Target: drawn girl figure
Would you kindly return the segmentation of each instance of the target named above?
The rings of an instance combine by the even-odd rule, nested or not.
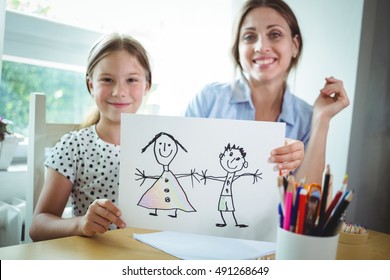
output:
[[[223,223],[217,223],[216,226],[219,227],[224,227],[227,225],[224,217],[224,213],[230,212],[233,217],[235,222],[235,226],[242,228],[249,227],[245,224],[239,224],[235,216],[235,209],[232,190],[233,182],[239,178],[243,176],[254,176],[254,184],[258,178],[262,179],[260,174],[257,169],[255,173],[245,173],[237,175],[237,173],[243,169],[248,167],[248,163],[245,158],[246,154],[243,148],[235,145],[231,146],[230,142],[225,148],[223,153],[219,154],[220,164],[227,173],[225,176],[218,177],[212,176],[206,176],[207,169],[203,174],[203,180],[209,179],[223,182],[223,185],[219,199],[218,208],[220,212]]]
[[[154,144],[154,154],[158,163],[163,166],[163,173],[159,176],[145,176],[145,174],[138,169],[136,175],[142,177],[137,179],[138,180],[143,179],[142,185],[146,178],[158,180],[143,194],[137,205],[150,209],[154,209],[155,211],[149,214],[153,216],[157,216],[157,210],[175,210],[173,215],[167,215],[173,218],[177,218],[177,210],[181,210],[185,212],[197,212],[195,210],[189,201],[185,192],[177,179],[186,176],[193,175],[193,173],[189,174],[175,175],[170,171],[169,166],[176,155],[179,147],[186,152],[188,151],[171,135],[164,132],[159,132],[142,150],[143,154],[150,145]]]

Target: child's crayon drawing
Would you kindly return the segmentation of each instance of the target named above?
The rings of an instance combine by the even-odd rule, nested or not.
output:
[[[273,170],[273,165],[267,162],[272,149],[284,145],[285,123],[227,120],[129,114],[122,114],[121,129],[120,179],[118,205],[121,211],[123,221],[130,227],[182,232],[267,241],[275,241],[278,224],[278,211],[279,193],[277,187],[278,173]]]
[[[197,212],[188,199],[187,195],[180,183],[178,179],[182,177],[190,176],[194,176],[193,173],[176,175],[170,169],[170,164],[174,159],[179,150],[179,146],[183,152],[188,152],[172,135],[164,132],[159,132],[142,150],[142,154],[147,150],[149,146],[153,145],[154,154],[157,163],[161,165],[163,170],[161,175],[157,176],[149,176],[142,172],[137,168],[136,176],[138,176],[137,180],[142,180],[141,184],[142,186],[146,179],[153,179],[155,180],[153,184],[142,196],[137,205],[150,209],[154,209],[154,211],[148,214],[154,216],[158,216],[157,210],[173,210],[175,213],[167,215],[173,218],[177,218],[177,209],[186,212]]]
[[[219,177],[207,175],[207,169],[202,175],[202,180],[204,180],[204,184],[206,184],[207,180],[214,180],[223,182],[223,186],[219,197],[218,206],[218,211],[220,212],[222,223],[216,223],[216,227],[224,227],[227,225],[226,221],[224,217],[227,213],[231,213],[235,223],[235,227],[244,228],[248,227],[248,224],[238,223],[237,219],[235,214],[236,210],[234,203],[233,187],[233,183],[238,179],[243,176],[249,176],[253,177],[253,183],[255,183],[262,178],[258,168],[254,173],[238,173],[243,169],[248,167],[248,163],[246,160],[246,153],[243,148],[229,143],[224,149],[224,151],[219,155],[219,159],[221,167],[226,171],[226,175],[220,176]]]

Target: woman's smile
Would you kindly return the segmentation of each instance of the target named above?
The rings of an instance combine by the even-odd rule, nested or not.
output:
[[[277,60],[274,58],[269,57],[265,58],[257,58],[253,60],[253,63],[260,66],[261,67],[267,67],[275,62]]]

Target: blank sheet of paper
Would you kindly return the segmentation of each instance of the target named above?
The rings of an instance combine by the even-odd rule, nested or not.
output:
[[[174,232],[155,232],[157,233],[139,234],[133,234],[134,239],[138,240],[144,243],[181,259],[190,260],[248,260],[260,258],[274,253],[276,245],[272,242],[267,242],[237,239],[202,235]]]

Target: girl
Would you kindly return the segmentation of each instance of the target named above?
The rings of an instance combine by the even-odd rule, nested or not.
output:
[[[144,96],[149,90],[152,84],[151,71],[146,51],[141,44],[129,36],[113,33],[103,37],[92,48],[89,55],[86,76],[87,87],[97,106],[98,110],[86,126],[78,131],[70,132],[62,137],[45,163],[47,167],[47,173],[44,187],[36,207],[30,231],[30,235],[33,241],[57,238],[74,235],[89,236],[106,232],[111,225],[121,228],[126,226],[120,217],[121,213],[115,204],[118,198],[119,180],[120,126],[121,113],[136,113],[140,106]],[[65,219],[61,217],[70,195],[74,217]]]
[[[240,72],[240,76],[233,85],[216,83],[206,86],[194,99],[189,105],[185,114],[187,116],[286,122],[286,129],[287,145],[271,151],[270,162],[276,163],[277,169],[291,171],[300,166],[296,174],[298,180],[306,177],[307,181],[320,183],[325,166],[325,151],[327,134],[331,118],[344,108],[349,105],[349,101],[341,81],[331,77],[327,78],[313,107],[291,93],[287,86],[287,78],[290,70],[296,66],[302,51],[303,44],[302,37],[296,17],[288,5],[283,0],[249,0],[243,6],[237,25],[232,52],[235,65]]]

